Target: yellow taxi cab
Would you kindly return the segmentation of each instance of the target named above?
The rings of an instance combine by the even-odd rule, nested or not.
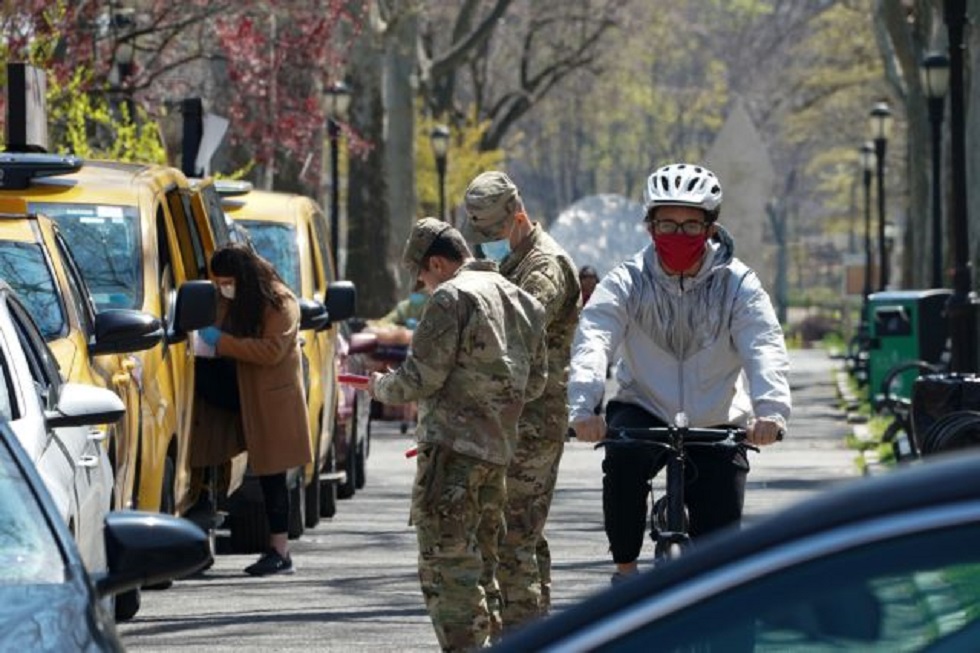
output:
[[[187,345],[187,332],[208,324],[214,319],[214,288],[207,280],[207,258],[227,232],[223,215],[214,215],[216,203],[208,201],[202,190],[210,181],[193,186],[181,172],[168,166],[92,161],[65,171],[66,159],[52,154],[0,154],[0,196],[25,199],[29,212],[45,214],[57,224],[62,239],[68,246],[98,312],[122,309],[142,311],[162,323],[162,343],[120,358],[109,377],[115,390],[140,408],[128,413],[126,452],[132,466],[132,481],[123,480],[117,506],[179,514],[190,505],[188,452],[194,385],[193,353]],[[69,378],[81,345],[67,343],[55,348]]]
[[[126,498],[134,495],[138,439],[139,396],[132,391],[130,376],[133,364],[128,354],[152,348],[162,340],[164,333],[160,320],[141,311],[122,309],[96,311],[87,288],[64,237],[50,219],[27,212],[27,202],[18,198],[0,198],[0,278],[15,291],[37,324],[39,331],[51,350],[66,381],[113,389],[123,402],[126,412],[125,417],[105,428],[92,431],[90,438],[107,442],[109,459],[113,472],[112,488],[106,488],[114,507],[126,506]]]
[[[310,436],[314,459],[291,484],[290,536],[296,537],[307,527],[314,527],[321,517],[331,517],[335,513],[337,492],[354,487],[355,480],[352,469],[336,473],[337,449],[347,450],[350,434],[338,437],[335,421],[336,409],[339,393],[337,379],[337,329],[340,323],[353,315],[356,297],[352,282],[335,280],[335,266],[331,255],[329,227],[319,206],[310,198],[296,194],[255,190],[246,182],[217,181],[215,186],[222,197],[225,214],[239,226],[244,226],[251,244],[259,254],[271,262],[284,281],[299,298],[302,316],[301,333],[304,372],[310,421]],[[260,532],[246,542],[236,532],[236,519],[234,510],[231,515],[232,546],[237,550],[266,547],[267,541]]]

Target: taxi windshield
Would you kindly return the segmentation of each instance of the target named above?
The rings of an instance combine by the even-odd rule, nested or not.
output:
[[[298,246],[296,236],[296,229],[290,225],[268,221],[245,220],[241,222],[247,229],[255,250],[264,258],[269,261],[292,291],[299,296],[301,292],[298,253]]]
[[[53,203],[31,203],[30,210],[46,215],[57,222],[85,279],[97,309],[121,308],[138,309],[142,304],[142,286],[141,245],[137,207],[87,204]]]
[[[65,316],[64,309],[44,253],[39,244],[14,241],[0,241],[0,278],[4,279],[23,301],[36,322],[44,338],[50,340],[60,337],[65,331]]]

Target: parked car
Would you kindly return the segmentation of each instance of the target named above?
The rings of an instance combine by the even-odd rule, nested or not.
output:
[[[161,321],[164,331],[163,343],[129,356],[122,362],[128,375],[118,377],[125,389],[138,395],[140,409],[129,416],[137,422],[126,427],[137,433],[127,451],[136,453],[133,494],[120,497],[122,506],[180,514],[192,504],[191,471],[188,461],[194,390],[193,354],[186,345],[186,332],[213,319],[213,315],[190,310],[197,302],[189,299],[181,304],[178,292],[189,282],[207,279],[207,256],[228,238],[227,225],[213,194],[209,195],[210,179],[190,183],[179,170],[166,166],[98,161],[82,162],[75,157],[44,154],[0,153],[0,197],[23,198],[32,212],[45,214],[56,222],[72,252],[98,311],[126,309],[143,311]]]
[[[130,510],[110,513],[93,523],[104,551],[105,565],[94,572],[85,562],[52,493],[11,428],[11,423],[0,420],[0,561],[0,651],[123,651],[123,647],[106,604],[107,598],[145,583],[155,583],[192,573],[207,564],[210,558],[206,534],[186,520]],[[61,386],[59,418],[83,423],[102,418],[97,414],[108,406],[98,404],[112,394],[105,389],[89,388],[94,394],[75,396],[71,385]],[[0,369],[5,374],[12,370],[5,364]],[[4,407],[12,413],[11,404]]]
[[[678,558],[503,639],[498,651],[846,651],[897,651],[974,652],[980,639],[980,453],[962,450],[953,456],[907,467],[882,476],[852,482],[794,506],[741,531],[707,539]]]
[[[125,407],[120,399],[111,391],[87,385],[67,382],[63,379],[55,358],[25,306],[5,282],[0,281],[0,417],[8,423],[47,486],[58,514],[76,540],[82,559],[90,571],[97,574],[105,569],[105,555],[101,525],[110,508],[113,478],[102,431],[91,427],[116,421],[124,414]]]
[[[260,255],[269,260],[299,300],[302,315],[301,332],[304,377],[307,394],[311,447],[315,455],[312,463],[290,475],[291,500],[290,537],[298,537],[305,527],[313,528],[321,517],[332,517],[335,513],[337,496],[352,496],[356,486],[356,454],[359,445],[354,434],[339,429],[336,417],[340,391],[336,378],[338,357],[337,330],[340,324],[353,315],[356,295],[353,283],[337,280],[329,245],[329,227],[318,205],[311,199],[302,195],[254,190],[250,184],[238,182],[218,182],[217,189],[222,196],[224,210],[236,225],[244,227],[251,244]],[[230,516],[232,544],[235,551],[265,550],[268,539],[264,513],[257,502],[259,494],[254,485],[243,485],[242,502],[235,504]]]
[[[97,311],[69,247],[56,225],[46,217],[27,213],[27,203],[19,198],[0,198],[0,278],[7,282],[25,305],[52,351],[63,375],[70,382],[84,383],[112,389],[123,401],[126,411],[125,417],[108,426],[105,436],[114,479],[113,507],[130,507],[135,493],[137,451],[139,443],[140,398],[132,374],[137,360],[127,354],[155,347],[164,338],[164,331],[160,320],[144,312],[128,309],[109,309]]]

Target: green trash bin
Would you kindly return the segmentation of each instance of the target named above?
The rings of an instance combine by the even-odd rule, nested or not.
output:
[[[869,391],[872,397],[881,392],[881,383],[891,368],[901,363],[918,360],[938,364],[947,342],[947,321],[945,307],[952,290],[946,289],[883,291],[868,296],[868,307],[870,333],[869,356]],[[903,398],[911,400],[912,386],[918,375],[918,370],[910,369],[901,375],[892,386],[893,392]]]

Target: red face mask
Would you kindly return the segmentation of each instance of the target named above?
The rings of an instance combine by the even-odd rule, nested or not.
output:
[[[683,272],[691,268],[701,260],[705,250],[705,244],[708,238],[707,232],[697,236],[690,236],[682,233],[668,234],[655,234],[653,238],[658,256],[666,267],[675,272]]]

